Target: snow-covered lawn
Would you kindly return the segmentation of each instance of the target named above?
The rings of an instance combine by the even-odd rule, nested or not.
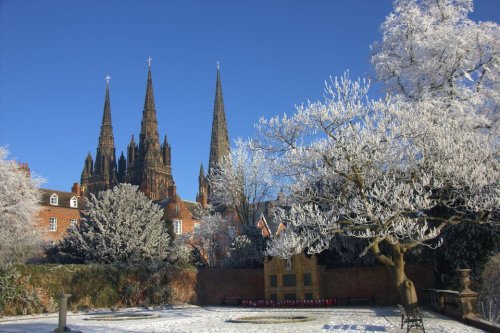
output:
[[[124,333],[139,332],[143,333],[216,332],[291,332],[296,333],[305,332],[309,333],[316,332],[406,332],[406,328],[400,329],[400,317],[396,307],[351,308],[287,309],[216,307],[178,306],[159,309],[120,309],[117,313],[139,313],[159,315],[159,318],[139,320],[103,321],[88,320],[98,315],[108,315],[112,313],[108,310],[99,310],[86,313],[69,313],[67,320],[68,326],[72,329],[81,331],[85,333]],[[53,331],[57,326],[58,319],[57,314],[14,317],[0,319],[0,332],[19,333],[43,333]],[[446,332],[469,333],[482,331],[464,325],[458,322],[432,312],[424,311],[424,323],[426,332]],[[239,317],[258,316],[288,316],[306,316],[314,318],[312,321],[289,324],[267,324],[233,323],[228,321]]]

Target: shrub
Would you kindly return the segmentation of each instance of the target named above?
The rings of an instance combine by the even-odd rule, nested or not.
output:
[[[500,323],[500,274],[499,276],[500,268],[500,252],[492,256],[485,266],[482,275],[482,281],[480,293],[480,311],[483,318],[494,323]]]
[[[42,312],[43,308],[36,292],[29,284],[29,276],[24,277],[12,266],[0,268],[0,316],[8,315],[29,314],[38,313]]]

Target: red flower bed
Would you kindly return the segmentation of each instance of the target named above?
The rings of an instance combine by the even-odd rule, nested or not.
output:
[[[335,296],[335,298],[324,299],[314,300],[242,300],[242,307],[269,307],[288,308],[292,308],[296,307],[300,308],[311,307],[330,307],[336,305],[337,300]]]

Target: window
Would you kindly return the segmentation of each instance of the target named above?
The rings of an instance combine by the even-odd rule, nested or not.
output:
[[[304,295],[304,299],[307,300],[312,300],[313,298],[313,297],[312,293],[305,293]]]
[[[76,219],[71,219],[70,222],[70,226],[76,226],[78,222],[78,220]]]
[[[173,221],[174,233],[180,235],[178,234],[182,234],[182,220],[175,220]]]
[[[73,208],[78,208],[78,201],[76,197],[72,197],[70,201],[70,207]]]
[[[58,196],[56,194],[52,194],[50,198],[50,205],[54,205],[57,206],[58,204]]]
[[[294,293],[288,293],[284,294],[284,300],[296,300],[296,294]]]
[[[270,287],[277,287],[277,275],[270,275]]]
[[[175,207],[175,213],[178,214],[179,214],[179,204],[176,204]]]
[[[49,231],[53,232],[57,231],[57,218],[55,217],[50,217],[49,220]]]
[[[277,294],[273,293],[271,294],[270,295],[270,299],[276,301],[277,299]]]
[[[295,287],[296,285],[296,275],[294,274],[284,274],[283,277],[283,286],[286,287]]]
[[[303,274],[304,286],[311,286],[312,284],[312,280],[311,273],[305,273]]]
[[[235,231],[235,227],[231,226],[228,226],[228,234],[231,239],[235,238],[236,233]]]

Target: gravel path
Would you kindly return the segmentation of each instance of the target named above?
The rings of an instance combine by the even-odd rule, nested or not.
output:
[[[159,318],[145,319],[132,319],[116,321],[99,321],[89,319],[98,315],[109,315],[113,313],[108,310],[98,310],[87,313],[70,313],[67,320],[68,326],[74,330],[79,330],[85,333],[130,333],[134,332],[149,333],[158,333],[162,332],[175,333],[250,332],[267,333],[278,332],[282,333],[341,332],[357,333],[362,332],[406,332],[406,328],[400,329],[400,315],[395,307],[354,308],[344,308],[340,307],[313,309],[267,309],[220,307],[179,306],[160,309],[146,310],[137,308],[129,309],[120,309],[117,313],[122,314],[146,314],[159,315]],[[0,333],[41,333],[52,332],[57,326],[58,318],[56,314],[46,315],[27,316],[4,318],[0,319]],[[471,333],[483,331],[464,325],[447,317],[442,316],[433,312],[423,311],[424,321],[426,332]],[[314,319],[306,322],[272,324],[234,323],[229,320],[253,316],[305,316]],[[411,332],[419,332],[418,329]]]

